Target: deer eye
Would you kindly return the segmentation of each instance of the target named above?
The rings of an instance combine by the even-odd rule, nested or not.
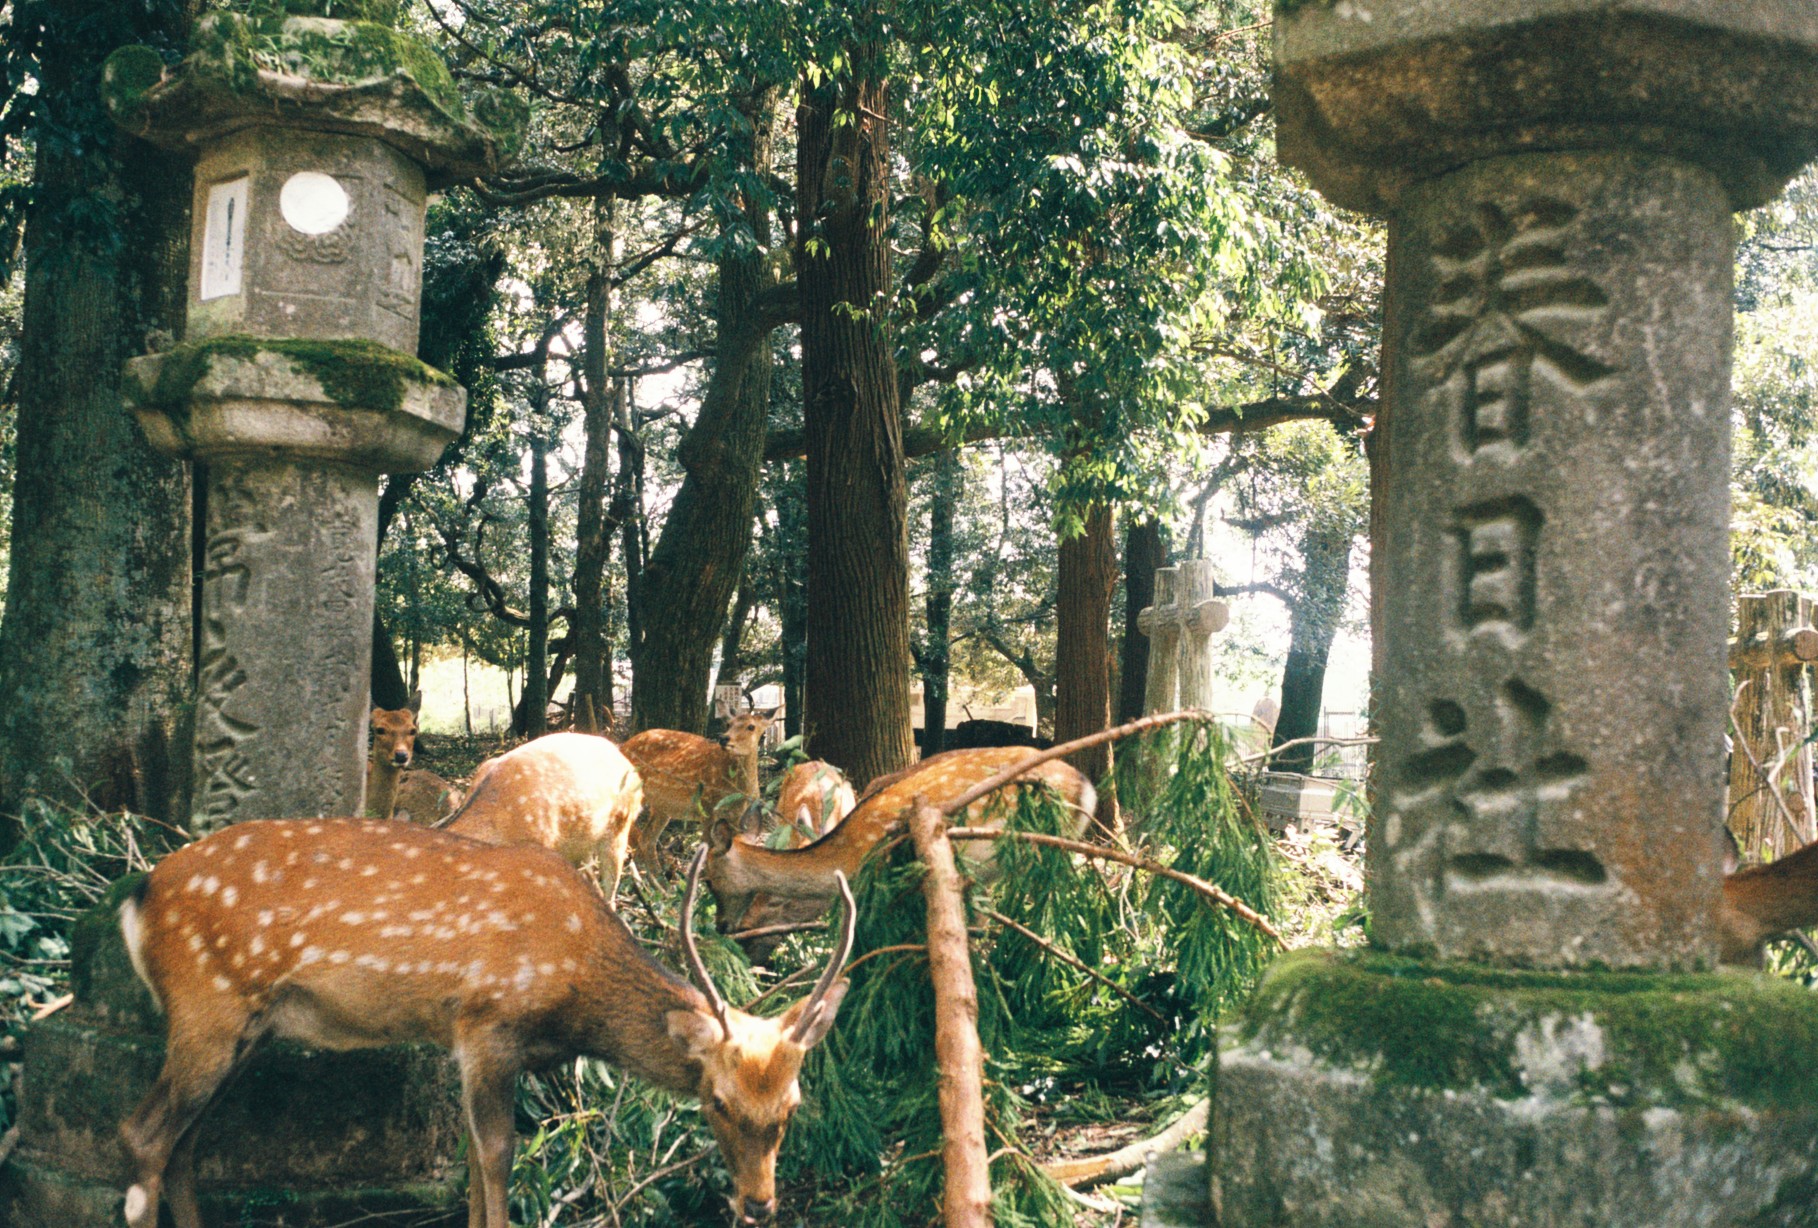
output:
[[[719,1095],[715,1094],[711,1096],[709,1103],[710,1111],[716,1115],[721,1116],[728,1116],[727,1104]]]

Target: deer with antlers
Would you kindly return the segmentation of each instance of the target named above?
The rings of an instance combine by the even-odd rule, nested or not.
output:
[[[948,751],[873,782],[851,813],[827,835],[805,847],[776,851],[739,838],[736,824],[723,818],[711,830],[705,876],[717,902],[720,930],[730,932],[800,924],[821,916],[835,897],[838,877],[854,875],[873,847],[899,823],[905,822],[918,800],[939,806],[1028,757],[1030,751],[1019,746]],[[1072,835],[1084,829],[1096,806],[1096,790],[1083,774],[1060,760],[1042,762],[1019,776],[1014,787],[976,801],[965,811],[969,825],[1000,824],[1016,788],[1045,786],[1057,793],[1077,822]],[[964,852],[973,874],[989,877],[992,867],[991,842]],[[739,940],[750,957],[762,961],[781,939],[768,934]]]
[[[168,1044],[162,1073],[120,1132],[136,1171],[124,1205],[129,1228],[156,1228],[161,1195],[178,1228],[202,1228],[193,1175],[198,1123],[223,1083],[268,1036],[336,1050],[421,1041],[451,1048],[459,1068],[469,1145],[469,1224],[474,1228],[506,1228],[515,1085],[519,1072],[592,1054],[677,1094],[697,1097],[735,1185],[734,1210],[744,1224],[768,1220],[775,1212],[774,1159],[800,1095],[798,1073],[806,1051],[828,1033],[842,998],[855,925],[850,890],[838,883],[847,908],[843,935],[813,991],[777,1018],[760,1018],[729,1007],[714,987],[696,947],[691,922],[703,857],[695,859],[679,925],[693,985],[655,962],[589,883],[557,855],[538,847],[485,845],[437,830],[373,820],[273,820],[237,824],[170,854],[121,907],[121,923],[132,964],[166,1015]]]
[[[657,867],[657,848],[667,826],[675,820],[691,818],[699,809],[709,826],[721,802],[737,793],[749,803],[759,797],[758,759],[763,735],[775,717],[775,708],[735,714],[718,742],[693,733],[663,728],[642,731],[623,742],[622,750],[638,770],[643,783],[646,813],[632,835],[632,851],[640,866],[653,872]]]

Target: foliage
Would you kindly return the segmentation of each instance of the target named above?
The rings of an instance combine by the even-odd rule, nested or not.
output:
[[[1043,1177],[1017,1140],[1019,1123],[1040,1102],[1099,1091],[1198,1085],[1213,1045],[1213,1022],[1245,995],[1272,949],[1259,933],[1170,880],[1141,881],[1124,872],[1037,846],[1003,840],[995,849],[999,870],[995,904],[981,888],[969,900],[973,919],[987,934],[973,949],[980,1004],[979,1029],[987,1057],[987,1133],[993,1151],[994,1215],[999,1225],[1071,1223],[1074,1210]],[[789,1167],[827,1180],[864,1172],[876,1176],[824,1192],[819,1217],[878,1227],[922,1222],[939,1188],[939,1124],[934,1092],[932,990],[916,947],[925,939],[919,865],[903,840],[885,858],[874,857],[860,877],[858,953],[839,1027],[810,1058],[803,1082],[814,1105],[799,1118],[784,1158]],[[1239,808],[1223,769],[1223,742],[1213,727],[1150,740],[1150,754],[1120,754],[1120,762],[1147,764],[1158,778],[1139,788],[1133,766],[1127,792],[1150,817],[1148,853],[1165,864],[1216,881],[1264,912],[1275,906],[1275,873],[1267,839]],[[1008,825],[1019,830],[1071,830],[1066,811],[1048,796],[1031,793],[1020,797]],[[1096,971],[1102,980],[1055,956],[1057,950]],[[1041,936],[1032,942],[1009,922]]]
[[[21,1041],[33,1010],[69,991],[71,935],[76,918],[100,900],[115,878],[146,867],[183,836],[140,815],[60,808],[31,798],[20,817],[20,840],[0,864],[0,1037]],[[17,1118],[13,1076],[15,1067],[0,1055],[0,1134]]]

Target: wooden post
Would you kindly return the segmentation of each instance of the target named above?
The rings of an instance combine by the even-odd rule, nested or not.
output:
[[[1146,704],[1149,715],[1179,709],[1212,709],[1210,638],[1228,623],[1229,609],[1225,602],[1216,598],[1213,563],[1205,560],[1189,560],[1176,567],[1163,568],[1156,571],[1155,604],[1138,614],[1138,628],[1152,637]]]
[[[1762,594],[1742,594],[1738,599],[1738,637],[1729,649],[1729,665],[1738,691],[1729,778],[1729,823],[1746,863],[1761,860],[1766,853],[1777,858],[1815,839],[1811,748],[1805,743],[1812,730],[1812,699],[1806,666],[1818,658],[1818,631],[1812,628],[1812,599],[1786,589]],[[1785,808],[1784,813],[1770,790],[1777,792]]]
[[[945,1228],[987,1228],[991,1225],[989,1163],[984,1134],[983,1055],[977,1028],[978,1000],[970,959],[960,878],[940,810],[918,801],[910,831],[918,854],[928,869],[922,884],[926,902],[928,963],[935,996],[938,1097],[943,1133],[943,1215]]]

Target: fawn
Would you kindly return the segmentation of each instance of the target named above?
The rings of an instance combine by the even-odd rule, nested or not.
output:
[[[132,964],[167,1017],[167,1051],[161,1075],[120,1131],[136,1170],[124,1204],[129,1228],[156,1228],[161,1194],[178,1228],[202,1228],[193,1173],[199,1121],[221,1086],[266,1037],[283,1037],[331,1050],[425,1040],[451,1049],[459,1066],[469,1145],[470,1228],[508,1228],[507,1191],[513,1146],[514,1090],[519,1072],[592,1054],[678,1094],[697,1097],[733,1179],[736,1211],[747,1224],[775,1214],[774,1158],[800,1095],[798,1074],[804,1055],[830,1028],[847,987],[842,973],[855,930],[849,889],[844,934],[813,991],[777,1018],[759,1018],[727,1006],[708,976],[692,935],[692,915],[704,851],[690,873],[679,925],[694,985],[655,962],[586,880],[554,853],[539,847],[486,845],[438,830],[375,820],[270,820],[239,823],[171,853],[147,876],[121,908],[121,923]]]
[[[626,740],[621,748],[643,779],[646,814],[633,833],[632,848],[640,866],[653,871],[657,868],[657,849],[665,829],[674,819],[691,817],[699,806],[709,824],[719,803],[737,793],[750,802],[759,796],[758,757],[762,736],[774,718],[775,708],[734,715],[719,742],[692,733],[665,729],[645,730]]]
[[[785,776],[779,792],[777,809],[782,821],[789,826],[789,848],[800,847],[830,833],[856,806],[854,788],[843,772],[832,764],[817,759],[795,764]]]
[[[392,710],[376,708],[372,710],[364,815],[374,818],[401,818],[420,823],[433,822],[457,808],[465,796],[460,789],[430,770],[409,768],[414,756],[421,699],[421,692],[412,692],[405,708]]]

